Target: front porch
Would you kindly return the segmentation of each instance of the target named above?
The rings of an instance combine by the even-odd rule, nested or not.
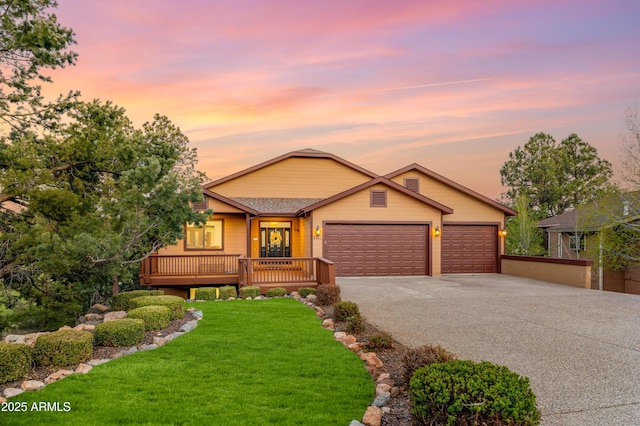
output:
[[[296,290],[301,287],[314,287],[320,284],[335,284],[334,262],[321,258],[293,257],[273,257],[247,258],[241,255],[199,255],[153,255],[141,262],[140,275],[140,286],[164,288],[186,288],[225,285],[235,285],[240,288],[246,286],[259,286],[263,295],[269,288],[283,287],[290,291]]]

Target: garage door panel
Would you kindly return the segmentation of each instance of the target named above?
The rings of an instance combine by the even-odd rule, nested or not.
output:
[[[442,236],[442,273],[497,273],[497,262],[498,242],[497,225],[460,225],[444,224]]]
[[[382,275],[427,275],[427,239],[428,225],[374,224],[326,224],[325,229],[325,235],[324,256],[336,264],[336,275],[343,276]]]

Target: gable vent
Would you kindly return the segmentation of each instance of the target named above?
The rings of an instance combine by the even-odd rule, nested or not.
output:
[[[370,206],[373,207],[386,207],[387,205],[387,192],[383,190],[371,190],[371,196],[370,200],[371,200]]]
[[[404,183],[406,188],[414,192],[418,193],[419,191],[419,179],[417,178],[405,178]]]
[[[207,210],[207,203],[206,198],[203,202],[199,202],[199,203],[194,202],[192,203],[192,207],[194,211],[199,212]]]

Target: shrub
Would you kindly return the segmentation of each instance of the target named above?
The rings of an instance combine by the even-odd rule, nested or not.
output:
[[[455,360],[458,358],[454,354],[439,346],[424,345],[422,346],[405,350],[400,358],[404,370],[402,377],[405,383],[408,383],[415,371],[423,367],[436,363],[442,363]]]
[[[350,317],[361,317],[358,305],[356,303],[348,301],[341,301],[333,304],[333,317],[335,321],[341,322],[345,322]]]
[[[133,308],[131,304],[131,300],[139,297],[146,296],[157,296],[165,294],[163,290],[134,290],[132,291],[122,292],[112,296],[110,304],[110,309],[113,311],[127,311]]]
[[[281,297],[286,295],[287,294],[287,290],[285,288],[281,287],[275,287],[277,288],[272,288],[267,290],[266,296],[269,297]]]
[[[364,322],[360,316],[351,316],[346,318],[343,328],[344,331],[352,333],[356,333],[364,331],[366,327]]]
[[[145,330],[158,330],[166,328],[171,323],[171,309],[167,306],[149,305],[151,306],[145,306],[131,310],[127,313],[126,317],[129,318],[139,319],[144,320]]]
[[[166,306],[170,308],[171,312],[171,320],[180,319],[184,317],[184,301],[180,296],[164,295],[157,296],[145,296],[136,298],[131,300],[131,308],[138,308],[144,306],[150,306],[154,305],[159,306]]]
[[[317,286],[316,293],[317,299],[315,304],[322,306],[327,306],[332,305],[341,300],[340,295],[340,286],[333,284],[323,284]]]
[[[528,378],[522,377],[503,366],[499,366],[488,362],[476,363],[467,360],[433,364],[417,370],[410,381],[410,396],[413,403],[413,412],[420,424],[444,424],[449,425],[484,424],[535,425],[539,424],[540,413],[537,409],[535,396],[530,387]]]
[[[260,287],[256,286],[250,286],[246,287],[240,288],[239,293],[240,298],[245,299],[249,297],[254,298],[260,295]]]
[[[132,346],[141,342],[144,338],[144,334],[145,330],[144,321],[140,319],[128,318],[123,318],[102,323],[97,325],[94,330],[94,341],[97,346],[111,346],[115,347],[122,346]]]
[[[392,349],[394,345],[393,340],[390,334],[383,332],[377,332],[370,336],[366,346],[369,350],[374,351],[378,351],[388,349]]]
[[[31,349],[28,345],[0,342],[0,384],[23,379],[31,369],[32,365],[32,356]]]
[[[232,298],[237,298],[237,291],[235,286],[224,286],[219,288],[219,295],[220,299],[226,300]]]
[[[42,335],[37,338],[33,350],[33,357],[36,364],[43,366],[64,366],[76,364],[83,362],[91,358],[93,351],[93,336],[90,332],[74,330],[61,330],[54,332]]]
[[[315,288],[307,287],[303,287],[298,289],[298,293],[299,293],[301,297],[305,298],[309,295],[313,294],[314,295],[316,294],[316,290]]]
[[[217,296],[217,289],[213,287],[204,287],[202,288],[197,288],[195,292],[195,298],[199,300],[216,300]]]

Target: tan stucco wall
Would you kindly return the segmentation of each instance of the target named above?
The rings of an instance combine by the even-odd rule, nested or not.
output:
[[[321,158],[289,158],[208,189],[228,197],[268,197],[291,198],[326,198],[372,179],[365,175],[333,160]]]
[[[323,227],[323,221],[342,221],[347,222],[370,221],[383,223],[402,222],[420,222],[424,223],[431,222],[432,227],[442,227],[440,210],[436,209],[384,185],[379,184],[355,193],[348,197],[317,209],[312,213],[313,227],[319,225]],[[432,264],[430,266],[431,274],[438,277],[441,273],[441,238],[431,238],[432,245],[429,249],[431,253]],[[370,207],[370,191],[372,190],[387,190],[387,208]],[[313,240],[312,249],[314,257],[323,256],[323,238]]]
[[[170,254],[174,255],[179,254],[237,254],[246,255],[246,225],[245,216],[236,215],[214,214],[211,219],[223,219],[223,250],[184,250],[184,240],[178,240],[176,245],[167,246],[159,250],[158,254]]]
[[[501,258],[501,270],[502,274],[524,277],[589,289],[591,288],[591,264],[585,265],[550,263],[554,260],[547,258],[548,262],[544,258],[540,258],[539,261],[528,261],[526,257],[517,260]]]

